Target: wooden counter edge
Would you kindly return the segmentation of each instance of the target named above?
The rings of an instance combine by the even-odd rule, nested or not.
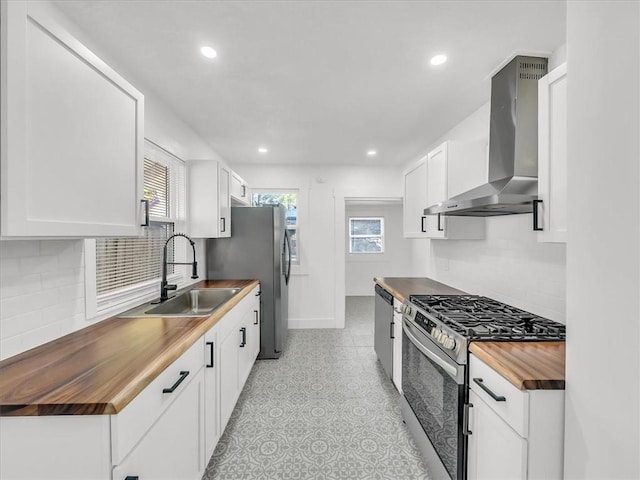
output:
[[[482,342],[471,342],[468,350],[480,359],[517,388],[521,390],[565,390],[565,378],[524,378],[516,374],[514,370],[510,365],[506,364],[481,347]]]

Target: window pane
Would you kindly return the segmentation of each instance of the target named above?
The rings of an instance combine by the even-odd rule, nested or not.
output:
[[[145,158],[144,161],[144,199],[149,201],[149,212],[151,216],[166,217],[170,217],[169,202],[169,168],[161,164]]]
[[[351,219],[351,235],[382,235],[381,227],[381,223],[380,219]]]
[[[293,229],[287,228],[287,231],[289,235],[290,244],[292,259],[292,261],[296,261],[298,258],[297,234],[297,229]]]
[[[378,253],[382,252],[382,238],[378,237],[362,237],[358,238],[351,238],[351,253]]]

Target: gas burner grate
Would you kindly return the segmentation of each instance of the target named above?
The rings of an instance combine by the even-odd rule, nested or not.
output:
[[[412,295],[410,301],[460,334],[471,339],[480,340],[564,340],[566,335],[565,326],[561,324],[486,297],[469,295]]]

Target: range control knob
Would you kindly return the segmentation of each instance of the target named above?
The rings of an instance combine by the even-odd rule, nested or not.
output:
[[[408,314],[406,315],[411,315],[412,311],[411,306],[407,305],[403,305],[402,309],[403,313]]]
[[[455,348],[456,344],[455,339],[449,336],[447,336],[442,343],[442,344],[445,348],[453,350]]]

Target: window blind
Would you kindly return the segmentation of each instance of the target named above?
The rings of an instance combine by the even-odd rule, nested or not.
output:
[[[149,212],[150,216],[163,217],[170,217],[170,195],[169,188],[170,182],[169,167],[145,158],[144,161],[144,199],[149,202]]]
[[[143,282],[159,278],[161,274],[163,248],[167,238],[172,234],[174,227],[172,223],[163,223],[155,222],[145,229],[145,236],[138,238],[124,238],[96,239],[96,290],[98,295],[106,293]],[[168,249],[168,258],[170,262],[174,261],[174,243],[170,242]],[[173,273],[173,265],[168,265],[168,273]]]

